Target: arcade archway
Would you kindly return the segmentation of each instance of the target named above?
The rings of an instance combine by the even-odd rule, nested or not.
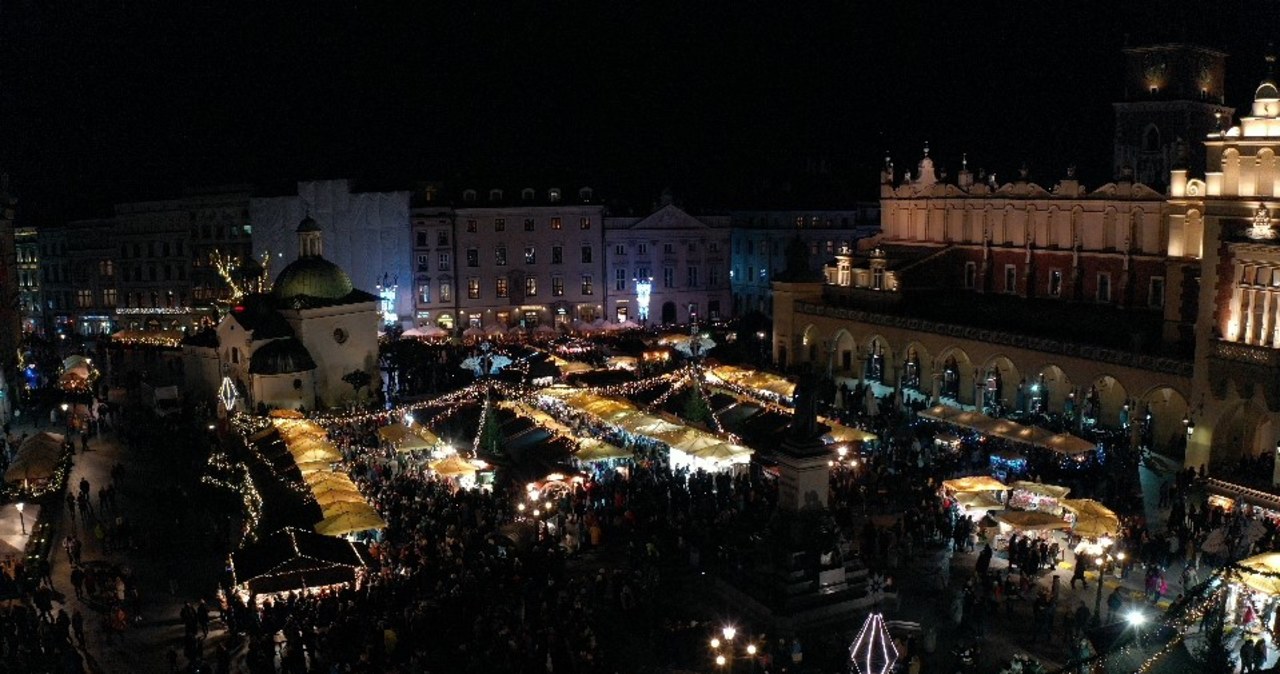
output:
[[[974,366],[969,356],[964,350],[957,347],[953,347],[946,350],[940,355],[935,367],[940,374],[938,396],[942,400],[954,403],[972,404],[974,400]]]
[[[863,347],[859,354],[862,359],[862,379],[888,385],[893,383],[894,371],[896,367],[892,350],[887,339],[879,335],[872,335],[864,342]]]
[[[1271,428],[1271,420],[1265,409],[1250,400],[1231,406],[1219,419],[1213,429],[1213,436],[1211,448],[1211,462],[1215,465],[1229,465],[1243,458],[1252,458],[1270,450],[1269,444],[1273,435]]]
[[[1170,386],[1157,386],[1143,395],[1140,408],[1135,416],[1134,422],[1139,424],[1140,442],[1153,450],[1164,453],[1177,453],[1170,450],[1183,447],[1186,437],[1186,428],[1182,420],[1188,416],[1189,404],[1183,395]]]
[[[1072,390],[1072,383],[1064,371],[1057,365],[1049,364],[1040,368],[1028,382],[1029,391],[1028,398],[1028,411],[1044,413],[1052,412],[1057,413],[1064,412],[1068,397]]]
[[[1090,386],[1083,391],[1082,413],[1086,422],[1108,427],[1117,428],[1127,425],[1130,420],[1125,418],[1132,411],[1126,409],[1128,397],[1125,387],[1115,378],[1109,375],[1102,375],[1093,380]]]
[[[857,345],[852,335],[846,329],[841,329],[836,334],[832,342],[834,350],[833,357],[834,361],[833,368],[837,373],[845,375],[857,375]]]
[[[904,352],[900,378],[903,388],[916,391],[925,395],[933,395],[932,382],[934,373],[932,356],[920,342],[911,342],[906,347]]]
[[[988,360],[980,370],[981,380],[979,387],[982,397],[981,406],[988,411],[999,413],[1007,409],[1015,409],[1020,403],[1024,405],[1024,391],[1020,390],[1021,376],[1018,369],[1010,359],[1004,356],[994,356]]]

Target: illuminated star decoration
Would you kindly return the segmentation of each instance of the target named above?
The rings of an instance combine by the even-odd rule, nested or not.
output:
[[[887,630],[881,613],[873,613],[868,616],[850,649],[850,658],[859,674],[886,674],[891,671],[898,658],[898,652]]]
[[[697,355],[704,354],[717,345],[710,337],[703,335],[693,335],[688,338],[677,341],[673,347],[688,357],[693,357],[695,354],[695,347]]]
[[[473,356],[464,360],[461,365],[462,368],[470,370],[478,377],[485,375],[484,366],[485,356]],[[495,374],[514,362],[508,356],[500,355],[487,356],[489,363],[489,370],[488,374]]]
[[[218,400],[222,402],[222,406],[229,412],[235,409],[236,405],[236,388],[235,384],[231,383],[231,377],[222,377],[222,385],[218,387]]]

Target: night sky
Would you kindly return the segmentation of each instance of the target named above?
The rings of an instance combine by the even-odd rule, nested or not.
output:
[[[428,178],[455,186],[589,184],[625,203],[640,203],[668,186],[695,207],[832,205],[875,196],[876,171],[887,149],[901,168],[915,162],[926,139],[938,159],[955,171],[963,151],[972,165],[1010,176],[1024,160],[1041,182],[1052,182],[1073,162],[1089,186],[1110,180],[1111,102],[1118,96],[1122,45],[1189,39],[1228,50],[1228,103],[1244,108],[1263,73],[1262,55],[1278,27],[1276,1],[1169,2],[922,2],[868,3],[568,2],[488,3],[115,1],[50,2],[13,0],[0,5],[0,114],[5,132],[0,158],[35,218],[71,217],[123,199],[171,195],[186,186],[215,183],[290,184],[297,179],[351,177],[370,187],[403,187]]]

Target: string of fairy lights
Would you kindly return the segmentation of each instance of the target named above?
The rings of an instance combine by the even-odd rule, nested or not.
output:
[[[258,529],[262,514],[263,502],[261,495],[254,484],[247,466],[242,462],[231,462],[230,458],[220,450],[215,450],[209,457],[207,464],[208,470],[201,478],[202,483],[238,494],[241,498],[244,515],[241,534],[241,544],[256,540]]]

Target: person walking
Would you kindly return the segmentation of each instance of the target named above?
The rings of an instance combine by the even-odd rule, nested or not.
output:
[[[1108,623],[1115,622],[1118,613],[1122,608],[1124,601],[1121,587],[1118,585],[1108,597],[1107,602],[1108,613],[1107,616]]]
[[[85,574],[82,568],[78,566],[74,566],[70,574],[70,580],[73,586],[76,599],[83,599],[83,589]]]
[[[1074,568],[1073,575],[1070,582],[1070,586],[1074,590],[1077,581],[1081,581],[1084,589],[1088,590],[1088,585],[1085,573],[1087,567],[1087,563],[1083,555],[1077,555]]]
[[[76,527],[76,500],[74,495],[69,491],[68,491],[65,498],[67,512],[71,521],[71,527],[74,531]]]
[[[73,610],[71,617],[71,624],[73,633],[79,646],[83,648],[85,645],[84,622],[83,616],[78,608]]]

